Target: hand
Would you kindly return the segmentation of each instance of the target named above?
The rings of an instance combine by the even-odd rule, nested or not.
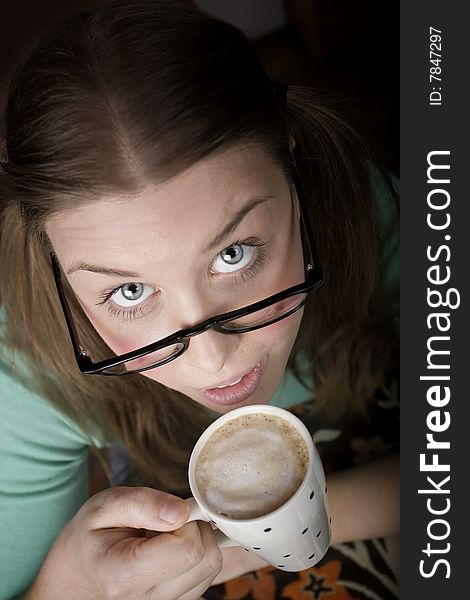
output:
[[[89,499],[58,536],[35,582],[25,598],[55,600],[66,598],[81,600],[177,600],[198,600],[220,571],[222,564],[222,555],[214,540],[211,525],[201,522],[186,523],[190,511],[185,503],[174,496],[150,488],[116,487],[101,492]],[[146,530],[162,532],[158,535],[148,536]]]

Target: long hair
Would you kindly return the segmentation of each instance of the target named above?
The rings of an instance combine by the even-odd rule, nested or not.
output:
[[[88,377],[77,370],[51,273],[45,224],[54,214],[109,195],[130,197],[151,183],[167,180],[212,153],[245,142],[258,143],[289,176],[289,139],[296,139],[294,152],[325,277],[325,286],[310,296],[290,362],[301,352],[310,362],[318,406],[338,415],[344,410],[365,407],[396,359],[391,303],[385,286],[380,248],[383,241],[371,183],[372,160],[366,146],[342,120],[309,90],[291,85],[286,103],[281,103],[248,38],[236,28],[181,2],[117,0],[95,9],[75,13],[46,34],[13,75],[5,115],[5,154],[0,171],[1,228],[0,233],[0,301],[5,317],[3,334],[4,352],[24,384],[39,393],[81,427],[91,440],[120,441],[125,445],[144,481],[173,492],[187,491],[187,464],[193,444],[216,414],[178,393],[137,373],[123,377]],[[80,340],[95,358],[111,353],[87,319],[77,301],[70,295]]]

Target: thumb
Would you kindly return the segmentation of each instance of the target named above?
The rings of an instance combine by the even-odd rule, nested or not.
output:
[[[94,529],[129,527],[139,529],[148,529],[158,531],[171,531],[182,527],[189,517],[189,508],[183,500],[170,494],[147,487],[127,487],[121,486],[108,489],[92,497],[87,504],[89,504],[88,527]]]

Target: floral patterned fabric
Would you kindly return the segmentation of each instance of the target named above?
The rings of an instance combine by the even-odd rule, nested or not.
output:
[[[313,567],[297,573],[286,572],[270,566],[244,575],[208,589],[204,595],[203,600],[393,600],[399,597],[399,537],[392,537],[331,546],[322,560]],[[399,451],[399,419],[398,378],[393,376],[386,387],[378,391],[375,402],[367,418],[357,415],[330,422],[319,418],[315,410],[314,400],[290,408],[305,424],[310,431],[322,459],[326,475],[334,471],[358,465]]]

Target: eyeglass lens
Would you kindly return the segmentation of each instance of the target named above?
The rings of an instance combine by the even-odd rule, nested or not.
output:
[[[301,308],[304,304],[309,294],[304,292],[282,300],[265,308],[234,320],[225,321],[217,326],[217,329],[226,333],[244,333],[264,327],[274,323],[289,316]],[[182,341],[165,347],[150,353],[144,356],[127,361],[119,365],[106,369],[106,373],[113,375],[136,372],[146,369],[163,365],[178,357],[185,349],[185,345]]]

